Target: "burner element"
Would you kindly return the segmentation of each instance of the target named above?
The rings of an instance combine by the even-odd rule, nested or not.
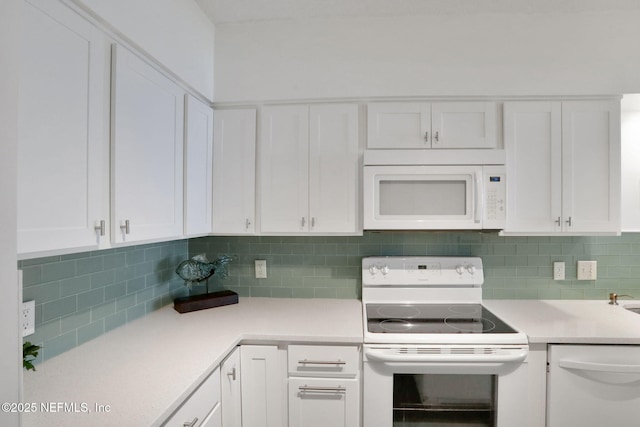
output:
[[[470,318],[466,316],[456,316],[445,317],[444,322],[447,326],[465,333],[486,333],[495,329],[496,327],[495,323],[488,319],[479,317]]]
[[[393,332],[403,332],[408,330],[412,327],[411,323],[405,320],[401,319],[388,319],[380,322],[380,326],[384,331]]]

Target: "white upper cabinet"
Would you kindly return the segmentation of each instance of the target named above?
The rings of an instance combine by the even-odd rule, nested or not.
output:
[[[108,221],[108,92],[109,84],[108,69],[109,47],[101,32],[63,4],[46,0],[22,1],[20,94],[19,103],[18,186],[17,216],[18,220],[18,253],[22,254],[79,248],[94,249],[108,241],[106,226]]]
[[[358,185],[360,180],[358,130],[358,105],[335,105],[316,105],[310,107],[309,193],[309,212],[310,218],[309,231],[320,233],[357,233],[359,208]]]
[[[640,232],[640,123],[640,108],[634,106],[627,109],[623,107],[621,132],[622,152],[622,184],[621,188],[622,196],[622,223],[621,227],[623,232]],[[636,96],[629,97],[632,99]]]
[[[184,196],[184,214],[185,224],[184,233],[187,237],[207,234],[211,232],[212,216],[212,199],[213,127],[213,109],[190,95],[185,95],[185,131]]]
[[[262,115],[261,138],[259,151],[261,232],[268,233],[358,233],[358,184],[359,180],[358,109],[357,105],[341,104],[327,104],[310,106],[279,106],[265,107]]]
[[[183,234],[183,143],[184,93],[182,89],[154,68],[126,49],[114,46],[112,62],[112,190],[112,242],[117,243],[180,238]]]
[[[565,233],[574,234],[607,233],[613,234],[620,232],[620,124],[619,101],[588,101],[549,102],[543,101],[505,103],[504,110],[505,147],[507,154],[508,182],[506,233],[545,234]]]
[[[468,149],[485,148],[497,148],[496,121],[496,102],[442,102],[432,103],[410,102],[377,102],[368,104],[368,138],[367,149],[415,149],[434,148],[449,149],[464,148]]]
[[[213,212],[212,217],[213,225],[212,230],[214,234],[253,234],[255,230],[255,179],[256,109],[231,109],[229,110],[216,110],[214,114],[214,144],[213,167]]]

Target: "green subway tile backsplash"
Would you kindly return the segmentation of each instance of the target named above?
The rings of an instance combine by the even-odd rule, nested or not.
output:
[[[25,339],[43,347],[35,363],[48,359],[170,303],[177,296],[185,296],[188,291],[174,271],[177,265],[188,256],[188,241],[177,241],[43,258],[20,261],[17,266],[23,270],[23,297],[25,301],[36,300],[36,332]]]
[[[363,236],[299,237],[244,236],[240,237],[206,237],[185,241],[169,242],[20,261],[19,266],[23,271],[24,300],[36,300],[36,333],[25,339],[44,347],[35,363],[48,359],[171,303],[176,296],[186,295],[188,291],[174,271],[179,262],[194,254],[205,253],[211,261],[224,254],[233,256],[227,280],[214,275],[210,282],[210,290],[225,288],[236,291],[242,297],[315,298],[359,298],[361,293],[361,259],[365,256],[403,255],[408,256],[480,256],[483,260],[485,270],[484,299],[607,299],[609,291],[640,297],[640,234],[626,233],[619,237],[503,237],[495,233],[461,232],[366,232]],[[576,281],[576,264],[578,260],[598,260],[598,279],[594,281]],[[268,279],[255,279],[254,259],[267,259]],[[566,262],[566,281],[553,281],[553,261]],[[192,288],[192,293],[204,293],[205,285]]]
[[[236,291],[242,296],[255,296],[309,298],[356,298],[360,297],[361,279],[361,257],[387,255],[480,256],[483,260],[485,270],[484,299],[512,298],[524,299],[606,299],[609,292],[625,293],[640,299],[640,234],[626,233],[618,237],[501,237],[497,233],[465,232],[366,232],[360,237],[206,237],[190,240],[189,245],[190,256],[205,252],[211,261],[221,254],[233,255],[234,259],[229,266],[230,277],[224,280],[214,276],[209,285],[215,288],[222,287]],[[598,260],[598,279],[594,281],[578,281],[576,267],[577,260]],[[268,279],[254,279],[254,259],[267,259]],[[556,261],[566,262],[566,280],[554,282],[552,264]]]

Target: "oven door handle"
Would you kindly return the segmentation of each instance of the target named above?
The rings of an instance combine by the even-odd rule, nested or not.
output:
[[[379,349],[365,348],[364,353],[368,359],[382,362],[405,363],[504,363],[521,362],[525,360],[528,354],[528,348],[501,349],[494,353],[489,354],[479,353],[471,353],[467,352],[461,353],[450,352],[444,353],[417,354],[405,353],[400,354],[396,351],[388,349]]]

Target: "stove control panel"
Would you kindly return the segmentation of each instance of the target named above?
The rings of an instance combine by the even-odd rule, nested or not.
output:
[[[447,286],[481,286],[484,278],[481,258],[475,257],[367,257],[362,259],[362,286]]]

